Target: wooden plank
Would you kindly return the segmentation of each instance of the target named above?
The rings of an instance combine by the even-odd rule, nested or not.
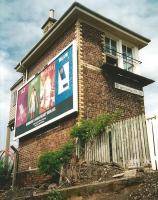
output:
[[[124,122],[122,122],[120,129],[121,130],[120,134],[121,132],[120,139],[121,137],[121,142],[122,156],[122,162],[124,169],[125,167],[125,152],[124,139],[124,132],[123,134],[124,128]]]
[[[119,162],[118,149],[118,138],[117,140],[118,136],[118,131],[116,129],[116,125],[113,125],[113,127],[115,134],[116,148],[116,162]]]
[[[116,153],[116,137],[115,139],[116,133],[114,129],[111,129],[112,136],[112,140],[113,154],[113,161],[116,162],[117,162]]]
[[[144,160],[143,155],[143,151],[141,139],[141,135],[140,122],[140,117],[142,116],[138,116],[137,119],[137,124],[138,138],[138,144],[139,150],[140,162],[140,166],[143,166]]]
[[[99,147],[100,149],[99,144],[99,137],[97,137],[96,144],[97,155],[97,159],[95,160],[99,161]]]
[[[142,149],[143,153],[143,156],[144,160],[143,158],[145,164],[147,161],[146,152],[145,147],[144,134],[143,123],[142,116],[140,116],[139,121],[140,128],[141,138]]]
[[[138,168],[140,162],[139,153],[138,141],[137,130],[136,126],[137,120],[136,116],[134,119],[133,117],[134,134],[135,139],[133,140],[135,140],[136,152],[136,162],[135,163]]]
[[[129,130],[131,134],[131,143],[132,147],[131,151],[132,149],[132,156],[133,154],[132,159],[133,162],[136,158],[136,148],[134,138],[134,130],[133,123],[133,119],[130,119],[130,130]]]
[[[150,160],[149,147],[148,143],[147,132],[146,121],[144,116],[142,116],[142,121],[143,131],[144,135],[143,133],[144,138],[144,142],[146,155],[146,160],[147,158],[146,162],[149,162]]]
[[[126,140],[127,156],[126,161],[126,168],[128,164],[128,163],[130,160],[130,148],[129,135],[128,129],[129,125],[129,120],[126,120],[125,128]]]
[[[121,159],[121,147],[120,149],[121,146],[120,141],[121,143],[120,138],[120,122],[116,124],[115,128],[117,132],[117,139],[116,137],[117,144],[117,148],[118,162],[120,164],[122,164],[121,161],[120,157]]]
[[[127,120],[125,120],[123,124],[123,137],[124,151],[124,163],[125,161],[124,167],[126,167],[127,163],[128,152],[127,145],[127,137],[126,132]]]
[[[107,131],[107,161],[110,162],[109,149],[109,133]]]
[[[100,157],[100,161],[103,162],[102,156],[103,152],[102,148],[103,140],[103,133],[100,138],[100,152],[99,150]]]
[[[133,149],[132,138],[132,134],[130,130],[131,130],[131,121],[132,120],[128,119],[128,128],[127,132],[128,130],[129,144],[129,154],[130,158],[129,156],[129,162],[133,159],[134,155],[133,157]]]
[[[153,125],[153,129],[154,139],[155,143],[154,141],[155,145],[155,166],[156,164],[158,168],[158,118],[157,117],[152,119]]]
[[[124,165],[124,157],[123,146],[122,133],[122,126],[123,122],[122,120],[119,124],[119,128],[120,132],[119,137],[119,142],[120,146],[119,144],[120,152],[120,164],[123,165]]]

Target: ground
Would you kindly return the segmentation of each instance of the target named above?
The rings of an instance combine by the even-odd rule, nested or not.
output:
[[[114,163],[101,163],[97,162],[93,163],[89,163],[83,162],[81,166],[79,171],[77,171],[78,178],[75,183],[74,179],[70,187],[79,187],[82,185],[87,184],[91,186],[91,184],[99,184],[103,182],[110,182],[113,189],[109,188],[108,189],[109,185],[105,185],[106,188],[107,186],[107,190],[102,189],[98,189],[93,192],[91,189],[90,193],[86,188],[85,192],[81,191],[80,193],[76,193],[76,195],[72,197],[68,200],[158,200],[158,172],[154,170],[154,172],[150,169],[144,171],[144,169],[138,170],[136,175],[139,179],[139,181],[133,182],[131,185],[130,181],[131,181],[130,177],[127,178],[126,183],[123,187],[120,187],[119,180],[121,181],[122,176],[117,178],[113,178],[113,175],[119,174],[123,174],[124,170],[121,167]],[[19,200],[26,199],[25,196],[30,196],[29,200],[37,198],[30,197],[34,195],[32,194],[37,194],[44,193],[50,189],[54,187],[59,187],[54,184],[44,184],[39,187],[34,186],[25,188],[17,189],[14,191],[9,190],[5,191],[0,191],[0,200],[14,200],[20,197],[22,198]],[[36,199],[44,200],[48,197],[44,196]],[[59,188],[69,187],[63,184]],[[118,179],[118,184],[117,182]]]

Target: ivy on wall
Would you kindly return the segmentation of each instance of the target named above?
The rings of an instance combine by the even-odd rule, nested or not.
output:
[[[86,142],[94,140],[96,137],[105,132],[106,127],[108,126],[118,119],[118,118],[121,113],[121,111],[119,110],[113,113],[109,113],[103,114],[99,116],[94,119],[89,119],[83,120],[78,124],[75,125],[72,129],[70,133],[73,138],[78,138],[79,140],[80,147],[80,151],[81,155],[84,154],[84,150],[85,144]]]

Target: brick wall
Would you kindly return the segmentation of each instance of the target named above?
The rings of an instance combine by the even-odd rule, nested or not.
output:
[[[26,137],[20,139],[19,144],[19,166],[18,171],[24,171],[29,169],[30,168],[32,169],[37,168],[37,163],[39,155],[43,152],[51,150],[55,150],[62,146],[64,144],[65,144],[69,137],[70,128],[74,125],[76,121],[76,117],[74,116],[70,116],[66,118],[66,121],[61,121],[52,126],[52,124],[48,127],[41,130],[36,133],[30,134]]]
[[[109,76],[107,74],[105,75],[99,70],[93,70],[89,68],[85,67],[84,68],[84,95],[85,113],[84,117],[96,117],[96,115],[107,112],[112,112],[116,110],[116,109],[120,109],[123,110],[123,115],[121,116],[123,119],[132,117],[143,113],[144,112],[144,108],[143,97],[126,92],[119,90],[114,88],[114,80]],[[131,85],[130,82],[125,82],[129,85]],[[139,90],[139,87],[135,88]]]
[[[50,150],[54,150],[60,147],[61,146],[68,140],[69,136],[69,131],[71,127],[75,124],[76,120],[76,116],[72,115],[72,116],[66,118],[66,122],[65,119],[61,120],[55,124],[49,126],[34,133],[28,135],[23,138],[20,139],[19,144],[19,164],[18,171],[21,172],[29,169],[30,168],[32,169],[37,168],[37,161],[39,156],[42,152]],[[75,39],[75,24],[74,26],[62,35],[63,36],[53,44],[52,45],[51,49],[48,50],[35,65],[29,68],[28,73],[28,79],[39,71],[55,56],[72,41]]]
[[[140,96],[119,90],[114,88],[114,82],[116,82],[130,86],[136,89],[142,90],[142,87],[125,78],[114,78],[110,76],[101,70],[101,66],[104,61],[104,56],[103,52],[104,46],[103,47],[102,37],[103,33],[91,26],[84,23],[81,24],[82,30],[82,52],[81,59],[82,57],[83,80],[83,96],[84,112],[83,116],[86,118],[96,117],[96,115],[107,112],[112,112],[120,108],[124,111],[122,118],[127,118],[131,117],[136,116],[144,112],[144,98]]]
[[[83,40],[82,41],[82,60],[87,63],[93,65],[97,67],[100,67],[102,62],[103,62],[103,58],[102,54],[103,50],[102,37],[102,32],[90,26],[83,23],[82,24],[82,36]]]

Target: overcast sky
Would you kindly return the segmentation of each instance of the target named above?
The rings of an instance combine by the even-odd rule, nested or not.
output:
[[[74,1],[70,0],[28,0],[0,0],[0,149],[4,147],[5,142],[6,129],[8,118],[10,99],[10,93],[9,89],[12,85],[20,76],[20,74],[16,73],[14,69],[15,66],[42,36],[41,27],[48,17],[48,12],[51,8],[55,9],[55,16],[58,20],[62,14],[68,9]],[[151,43],[140,52],[140,60],[142,61],[141,70],[141,74],[157,81],[153,84],[144,88],[145,94],[145,106],[147,114],[158,114],[158,63],[157,65],[158,52],[158,0],[134,0],[130,1],[126,0],[96,0],[98,1],[79,0],[79,2],[106,17],[111,19],[124,26],[151,39]]]

